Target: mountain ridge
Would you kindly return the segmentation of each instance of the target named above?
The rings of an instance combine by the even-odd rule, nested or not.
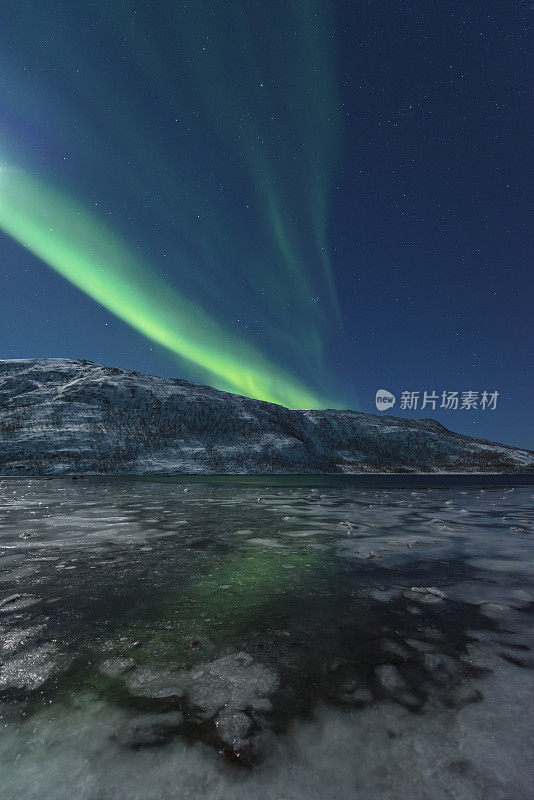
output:
[[[415,420],[348,410],[294,410],[176,378],[163,378],[79,359],[0,359],[0,475],[136,474],[240,473],[311,473],[534,472],[534,452],[456,433],[430,418]]]

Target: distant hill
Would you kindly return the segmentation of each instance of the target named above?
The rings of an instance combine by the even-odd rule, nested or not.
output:
[[[83,360],[47,359],[39,360],[0,360],[0,475],[107,473],[310,473],[407,472],[534,472],[534,453],[453,433],[432,419],[410,420],[350,411],[298,411],[179,380],[155,377],[120,369],[104,367]]]

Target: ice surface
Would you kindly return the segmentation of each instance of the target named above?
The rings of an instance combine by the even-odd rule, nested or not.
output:
[[[136,665],[134,658],[123,658],[117,657],[115,658],[108,659],[100,665],[100,671],[108,677],[119,677],[129,670],[133,669]]]
[[[264,699],[278,687],[278,678],[276,673],[262,665],[256,664],[249,654],[242,652],[218,659],[212,663],[203,664],[196,668],[187,683],[186,695],[190,703],[199,708],[203,715],[211,716],[222,708],[233,710],[264,708]]]
[[[0,688],[8,689],[12,688],[19,689],[37,689],[48,680],[55,670],[55,661],[56,649],[53,644],[30,648],[26,648],[16,655],[6,658],[0,668]]]
[[[123,481],[0,481],[0,797],[4,800],[158,800],[249,797],[253,800],[451,800],[532,800],[534,660],[533,490],[392,490],[274,487]]]

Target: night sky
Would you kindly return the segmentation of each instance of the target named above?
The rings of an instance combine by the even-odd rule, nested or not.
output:
[[[388,413],[433,418],[460,432],[534,448],[533,314],[532,129],[533,5],[517,2],[263,1],[64,0],[2,0],[0,14],[0,356],[10,358],[67,356],[162,375],[182,377],[294,407],[348,407],[376,413],[375,391],[387,388],[398,400]],[[475,392],[499,392],[496,408],[440,409],[442,391]],[[420,392],[417,410],[400,409],[402,391]],[[420,408],[424,390],[440,396],[435,408]]]

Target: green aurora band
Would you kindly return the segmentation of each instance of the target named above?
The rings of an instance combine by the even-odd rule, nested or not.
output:
[[[293,0],[273,6],[260,0],[221,0],[216,5],[190,0],[181,3],[95,0],[85,15],[74,2],[61,8],[22,0],[7,0],[0,8],[0,29],[9,47],[0,47],[0,68],[5,84],[4,99],[10,112],[0,119],[1,160],[10,167],[0,174],[0,227],[64,277],[144,335],[181,358],[184,377],[292,408],[357,407],[356,398],[342,399],[332,367],[343,326],[331,260],[327,220],[343,135],[343,114],[334,53],[334,16],[332,4],[323,0]],[[33,54],[31,71],[21,55],[29,50]],[[21,138],[17,120],[34,133]]]
[[[295,408],[335,407],[333,403],[326,401],[275,366],[248,344],[232,337],[220,323],[210,318],[198,305],[194,305],[167,285],[134,254],[94,215],[68,197],[19,169],[1,169],[0,174],[0,228],[80,289],[147,337],[192,363],[202,372],[210,376],[215,387]]]

